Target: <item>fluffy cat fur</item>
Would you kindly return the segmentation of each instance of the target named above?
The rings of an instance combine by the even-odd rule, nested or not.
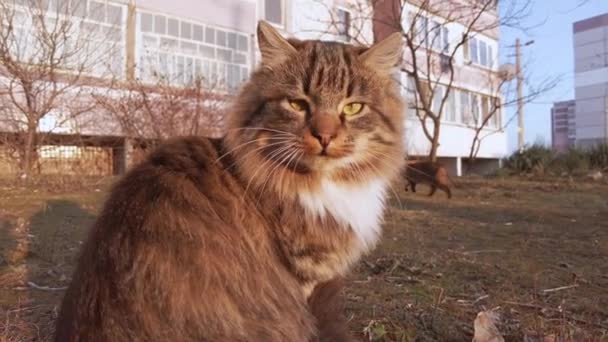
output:
[[[262,63],[241,91],[230,114],[228,135],[219,142],[197,137],[178,138],[165,143],[115,185],[85,245],[63,303],[57,325],[56,341],[302,341],[333,340],[324,333],[344,342],[350,339],[337,328],[343,322],[332,305],[316,298],[336,299],[339,293],[333,280],[346,272],[377,241],[387,189],[398,176],[403,162],[402,103],[390,72],[401,56],[401,37],[396,34],[369,48],[317,41],[285,40],[268,24],[261,22],[257,30]]]

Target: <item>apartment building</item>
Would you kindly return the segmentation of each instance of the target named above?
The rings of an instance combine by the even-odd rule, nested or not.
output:
[[[575,64],[575,99],[576,103],[575,118],[575,133],[576,145],[583,148],[608,141],[608,13],[573,23],[573,37]]]
[[[27,51],[34,40],[31,36],[34,30],[32,15],[42,15],[49,26],[66,20],[75,23],[69,34],[74,37],[73,44],[80,40],[86,40],[80,50],[86,52],[73,58],[94,57],[97,61],[87,67],[86,76],[101,80],[112,78],[114,84],[127,84],[133,79],[152,85],[160,82],[178,87],[201,79],[218,92],[233,93],[249,75],[259,59],[255,37],[257,21],[261,19],[267,20],[287,34],[301,38],[316,38],[349,41],[350,13],[345,10],[349,1],[263,0],[171,0],[16,0],[7,3],[16,14],[11,24],[16,24],[15,55],[25,60],[32,54]],[[114,119],[94,110],[80,115],[75,120],[65,120],[60,107],[43,118],[39,124],[39,132],[52,133],[54,146],[45,146],[39,152],[39,158],[45,159],[77,157],[83,148],[76,146],[62,146],[84,138],[88,144],[110,149],[116,172],[121,173],[128,165],[128,157],[133,149],[131,142]],[[102,83],[93,81],[86,93],[108,94]],[[343,19],[344,24],[329,29],[329,21],[334,14]],[[0,117],[0,134],[10,137],[11,129],[2,123],[10,121]],[[216,136],[223,134],[220,127],[209,134]],[[118,97],[120,89],[109,93]],[[75,91],[73,101],[82,95]],[[0,145],[0,165],[3,159]],[[5,85],[11,80],[3,80]]]
[[[575,110],[576,104],[575,100],[570,100],[568,101],[555,102],[551,110],[551,126],[552,148],[558,152],[564,152],[569,148],[575,146],[576,130]]]
[[[40,2],[48,10],[44,14],[50,20],[58,20],[58,8],[67,6],[74,20],[82,20],[85,28],[102,34],[92,38],[91,46],[97,51],[109,51],[106,58],[91,69],[91,75],[101,78],[111,75],[121,81],[138,80],[151,83],[161,79],[177,86],[202,78],[210,84],[229,92],[236,89],[247,78],[259,59],[255,38],[256,23],[261,19],[267,20],[288,35],[304,39],[335,40],[345,42],[371,43],[385,34],[372,19],[384,13],[363,0],[173,0],[50,0]],[[455,66],[457,70],[449,100],[444,110],[438,155],[448,163],[458,175],[462,174],[462,161],[467,157],[475,126],[480,124],[499,95],[493,89],[493,73],[498,70],[498,30],[493,29],[475,33],[457,52]],[[40,124],[40,130],[69,135],[73,133],[90,138],[100,137],[113,146],[113,158],[119,160],[128,154],[131,147],[117,123],[110,118],[99,118],[100,113],[92,112],[77,125],[59,120],[61,113],[57,112],[46,117]],[[422,39],[432,30],[440,37],[427,48],[428,53],[448,52],[465,28],[456,22],[445,23],[446,19],[436,14],[426,13],[408,2],[403,24],[406,28],[413,12],[424,14],[415,25]],[[478,155],[482,166],[496,167],[498,160],[506,154],[506,134],[501,130],[502,120],[499,112],[488,123],[482,132],[483,140]],[[405,141],[410,155],[424,156],[430,146],[411,108],[407,112]],[[403,95],[411,100],[412,95],[411,80],[404,75],[399,75],[404,87]],[[25,14],[28,4],[26,0],[15,0],[17,10]],[[498,14],[493,10],[483,14],[485,21],[496,20]],[[128,162],[120,162],[119,173],[127,166]],[[389,3],[396,0],[384,0],[376,3]],[[27,31],[27,19],[22,30]],[[438,96],[443,91],[439,85]]]
[[[501,159],[507,154],[507,136],[503,129],[503,119],[498,104],[503,102],[499,89],[497,73],[499,69],[498,55],[499,33],[497,26],[492,24],[498,21],[497,7],[490,6],[485,10],[479,10],[487,1],[468,1],[465,8],[460,1],[405,2],[397,0],[377,1],[374,13],[374,33],[377,39],[382,39],[400,26],[405,33],[411,34],[415,51],[410,47],[406,47],[404,55],[406,71],[412,72],[416,55],[416,68],[423,69],[417,72],[427,83],[430,79],[435,86],[432,95],[432,108],[436,111],[439,107],[448,85],[452,84],[441,116],[438,157],[452,168],[453,173],[461,175],[464,171],[463,163],[467,160],[476,129],[489,117],[480,134],[482,140],[478,154],[478,160],[473,171],[482,173],[498,167]],[[431,146],[424,132],[421,122],[417,116],[416,99],[420,94],[411,75],[403,71],[398,77],[404,86],[404,93],[409,105],[406,121],[406,135],[405,140],[410,156],[426,156]],[[448,57],[453,54],[454,79],[450,80]],[[472,25],[471,16],[477,10],[480,15],[476,24]],[[466,32],[469,39],[461,44],[462,37]],[[418,3],[427,5],[426,9],[418,7]],[[432,131],[433,125],[427,124],[428,131]]]

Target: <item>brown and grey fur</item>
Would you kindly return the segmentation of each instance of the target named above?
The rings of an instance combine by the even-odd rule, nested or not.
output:
[[[332,281],[345,273],[375,242],[361,240],[352,227],[331,215],[319,216],[305,207],[299,195],[322,193],[321,183],[345,187],[360,187],[375,178],[389,183],[398,177],[402,164],[402,104],[390,76],[391,70],[400,57],[401,37],[395,35],[369,49],[334,43],[285,40],[269,24],[259,23],[258,34],[263,63],[240,92],[230,118],[230,129],[222,142],[196,137],[175,139],[164,144],[116,184],[89,236],[63,303],[57,325],[56,341],[349,341],[336,309],[319,307],[323,301],[314,298],[336,299],[339,294]],[[346,118],[339,112],[346,99],[363,102],[366,108],[359,115]],[[306,104],[306,112],[297,112],[286,105],[287,99],[297,99]]]
[[[419,183],[430,185],[431,189],[428,195],[433,196],[438,187],[446,193],[448,198],[452,198],[451,187],[453,187],[453,183],[445,166],[437,162],[425,161],[412,161],[407,163],[405,173],[406,184],[405,189],[408,192],[411,187],[412,192],[416,192],[416,185]]]

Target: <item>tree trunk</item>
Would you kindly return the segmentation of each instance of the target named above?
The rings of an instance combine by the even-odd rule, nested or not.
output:
[[[479,149],[479,147],[478,147],[480,143],[479,138],[479,131],[476,131],[474,138],[470,147],[469,156],[467,162],[467,171],[469,172],[471,171],[476,159],[477,153],[476,153]]]
[[[429,160],[433,162],[437,162],[437,155],[439,144],[440,125],[439,120],[433,120],[433,138],[431,142],[431,148],[429,152]]]
[[[26,135],[23,147],[23,161],[21,164],[22,168],[21,172],[21,176],[24,182],[27,183],[29,182],[32,172],[34,163],[36,159],[36,141],[37,125],[33,124],[28,124]]]

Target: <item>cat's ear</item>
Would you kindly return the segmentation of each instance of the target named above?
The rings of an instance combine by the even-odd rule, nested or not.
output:
[[[285,59],[291,54],[296,52],[296,49],[284,38],[280,34],[272,25],[264,21],[259,21],[257,31],[258,43],[261,53],[261,61],[263,66],[269,67]]]
[[[399,32],[395,32],[380,42],[375,44],[361,54],[359,58],[367,65],[381,73],[386,74],[390,74],[395,66],[398,64],[402,56],[403,46],[402,34]]]

